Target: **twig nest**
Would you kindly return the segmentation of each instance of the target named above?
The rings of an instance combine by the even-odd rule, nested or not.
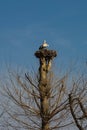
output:
[[[35,56],[38,58],[43,58],[43,57],[47,59],[51,59],[57,56],[57,52],[53,50],[42,49],[44,50],[40,50],[35,52]]]

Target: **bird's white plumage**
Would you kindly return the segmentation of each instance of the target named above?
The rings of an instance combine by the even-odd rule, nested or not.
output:
[[[42,45],[44,47],[50,46],[46,43],[46,41],[45,39]]]
[[[46,42],[46,41],[45,39],[42,45],[41,45],[39,49],[44,49],[49,46]]]

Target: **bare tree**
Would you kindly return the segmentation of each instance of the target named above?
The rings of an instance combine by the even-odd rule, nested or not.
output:
[[[68,91],[67,82],[67,80],[68,74],[67,74],[60,78],[56,78],[54,77],[52,72],[51,71],[51,65],[54,57],[58,56],[57,55],[56,51],[44,49],[40,49],[42,50],[36,51],[35,56],[40,59],[39,60],[40,65],[37,75],[35,72],[35,76],[33,79],[29,73],[25,73],[24,76],[23,76],[18,73],[12,73],[14,72],[9,73],[9,79],[8,81],[4,83],[3,88],[4,91],[2,93],[6,101],[2,104],[6,114],[3,115],[3,127],[9,130],[20,130],[18,129],[25,130],[57,130],[62,129],[62,130],[70,126],[74,125],[80,130],[85,130],[87,127],[86,123],[87,119],[87,102],[86,104],[87,96],[87,82],[82,77],[77,81],[73,81],[71,91]]]
[[[85,79],[82,75],[77,82],[74,82],[73,85],[72,91],[70,92],[69,97],[70,110],[73,118],[77,127],[80,129],[78,130],[83,130],[87,129],[87,78],[85,81]]]

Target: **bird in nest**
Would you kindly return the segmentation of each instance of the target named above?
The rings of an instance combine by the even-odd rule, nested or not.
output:
[[[48,45],[49,46],[46,42],[46,41],[45,39],[43,43],[39,48],[39,50],[46,49],[47,49]]]

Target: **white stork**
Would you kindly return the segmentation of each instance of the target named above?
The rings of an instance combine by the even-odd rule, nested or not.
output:
[[[43,44],[38,48],[41,49],[45,49],[49,46],[46,42],[46,40],[44,40]]]

